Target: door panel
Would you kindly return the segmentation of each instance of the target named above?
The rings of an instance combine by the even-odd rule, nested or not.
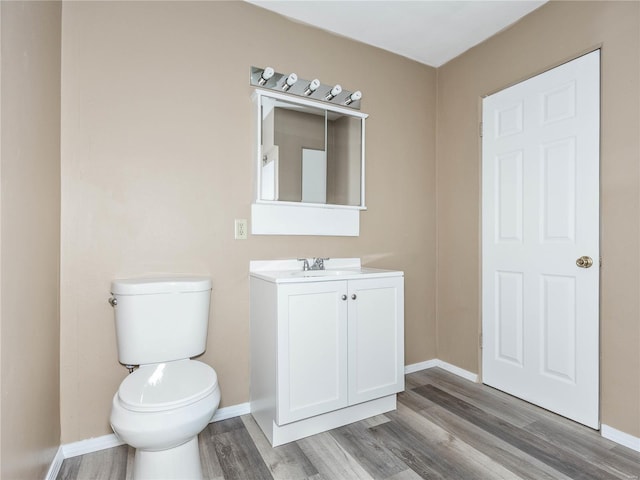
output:
[[[576,317],[576,287],[575,276],[541,275],[542,295],[541,316],[543,373],[547,375],[558,379],[575,383],[576,377],[576,351],[575,347]]]
[[[384,278],[349,281],[348,301],[349,305],[349,403],[354,404],[396,393],[404,389],[404,340],[403,277],[390,277]]]
[[[523,300],[523,274],[518,272],[498,272],[496,274],[496,311],[496,324],[498,329],[497,338],[498,342],[497,349],[497,355],[500,360],[511,363],[515,366],[522,367],[523,363],[523,331],[524,323]]]
[[[495,203],[496,233],[495,242],[521,243],[523,236],[523,156],[521,150],[496,157],[496,198]]]
[[[596,51],[485,98],[483,102],[483,271],[482,275],[483,331],[483,382],[592,427],[598,428],[599,363],[599,55]],[[575,260],[584,255],[591,257],[594,264],[589,268],[580,268]]]
[[[284,322],[279,329],[278,348],[278,391],[279,405],[277,423],[281,425],[347,406],[347,302],[342,300],[342,296],[346,294],[346,282],[321,282],[310,284],[298,284],[281,287],[278,291],[279,318]]]
[[[555,242],[562,242],[573,243],[575,239],[576,215],[576,180],[575,137],[570,137],[540,146],[540,178],[540,197],[543,203],[541,210],[541,225],[542,229],[541,238],[542,243]]]

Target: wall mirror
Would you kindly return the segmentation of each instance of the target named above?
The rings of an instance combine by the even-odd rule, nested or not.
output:
[[[295,98],[291,98],[271,92],[261,92],[257,99],[259,111],[258,144],[258,189],[257,202],[291,202],[303,204],[364,208],[364,124],[365,114]]]

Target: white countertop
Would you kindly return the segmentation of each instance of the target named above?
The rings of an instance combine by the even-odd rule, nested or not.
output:
[[[301,262],[295,260],[255,261],[250,262],[250,276],[271,282],[278,283],[324,282],[329,281],[400,276],[404,275],[402,271],[380,269],[365,267],[361,267],[360,259],[330,259],[325,261],[325,270],[315,270],[303,271]]]

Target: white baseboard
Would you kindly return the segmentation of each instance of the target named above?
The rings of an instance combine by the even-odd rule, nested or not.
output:
[[[59,450],[62,455],[62,459],[71,458],[77,456],[95,452],[105,449],[116,447],[124,444],[114,433],[89,439],[62,445]],[[217,410],[211,422],[215,422],[243,415],[250,413],[250,405],[248,402],[242,404],[221,408]]]
[[[119,446],[125,444],[114,434],[110,434],[102,436],[62,445],[62,450],[64,458],[70,458],[102,450]]]
[[[439,364],[437,366],[449,372],[468,380],[472,382],[477,383],[479,378],[477,374],[468,371],[456,366],[443,361],[439,360]]]
[[[250,402],[240,404],[222,408],[217,410],[212,418],[211,422],[216,422],[244,415],[250,413]]]
[[[426,361],[405,366],[405,374],[413,373],[420,370],[438,367],[463,378],[475,383],[478,381],[478,375],[438,359],[432,359]]]
[[[640,452],[640,438],[634,436],[618,430],[604,424],[601,424],[601,436],[621,445],[629,448],[637,452]]]
[[[45,480],[55,480],[60,472],[64,458],[63,450],[61,446],[60,446],[57,451],[52,461],[48,471],[45,477]]]
[[[429,360],[413,364],[407,365],[405,366],[404,373],[407,374],[413,373],[422,370],[437,367],[439,360],[435,359],[431,359],[433,360]]]

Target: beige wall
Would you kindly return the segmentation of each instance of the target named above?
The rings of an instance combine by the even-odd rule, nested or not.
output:
[[[343,116],[327,123],[327,203],[342,205],[361,205],[361,196],[362,124],[359,118]]]
[[[481,113],[481,98],[602,44],[601,187],[601,253],[603,257],[601,276],[601,418],[603,423],[635,436],[640,436],[640,250],[640,201],[640,2],[552,2],[537,10],[512,27],[438,69],[437,196],[438,235],[437,306],[438,355],[442,359],[473,372],[480,371],[478,337],[480,325],[480,144],[478,125]]]
[[[111,279],[153,273],[189,272],[210,274],[214,279],[208,348],[203,359],[218,370],[224,407],[248,401],[249,361],[248,261],[306,256],[361,257],[368,266],[403,269],[406,276],[406,364],[435,358],[435,70],[391,54],[292,22],[242,2],[71,2],[63,7],[62,122],[61,386],[62,439],[64,443],[110,433],[108,421],[111,399],[127,371],[117,363],[112,312],[107,302]],[[271,65],[281,72],[295,71],[301,78],[320,78],[325,84],[340,83],[346,88],[363,90],[363,110],[370,114],[367,125],[367,211],[362,213],[360,238],[323,237],[249,236],[248,241],[233,240],[233,218],[250,218],[252,183],[251,93],[249,67]]]
[[[60,231],[60,66],[61,4],[57,2],[4,2],[0,3],[1,19],[1,72],[0,227],[0,326],[1,346],[0,373],[1,397],[1,464],[0,477],[4,479],[26,479],[43,478],[60,443],[59,369],[59,316],[58,312]]]

